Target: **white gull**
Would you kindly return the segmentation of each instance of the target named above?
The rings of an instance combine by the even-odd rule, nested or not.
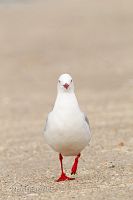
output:
[[[59,77],[58,81],[57,88],[58,91],[57,96],[53,110],[49,113],[46,122],[44,133],[45,138],[48,145],[57,152],[59,153],[59,157],[61,165],[61,169],[62,171],[61,175],[57,181],[71,180],[75,178],[68,177],[64,172],[62,162],[63,156],[76,156],[75,161],[73,165],[71,170],[71,174],[75,174],[77,170],[78,160],[81,154],[79,153],[89,144],[91,137],[89,122],[87,116],[80,110],[77,99],[74,92],[74,84],[72,78],[69,74],[63,74]]]

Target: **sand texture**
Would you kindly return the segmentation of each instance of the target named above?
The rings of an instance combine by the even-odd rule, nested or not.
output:
[[[65,199],[114,200],[129,200],[133,199],[133,2],[128,0],[126,1],[115,0],[109,1],[103,0],[99,1],[77,0],[51,0],[47,1],[28,1],[13,3],[7,1],[0,4],[0,199],[5,200],[30,200]],[[48,112],[52,109],[56,96],[56,84],[58,76],[65,72],[70,73],[73,77],[75,84],[75,90],[81,109],[86,112],[89,118],[93,136],[90,145],[83,151],[79,164],[78,174],[76,176],[76,180],[72,181],[57,183],[54,181],[60,174],[60,167],[57,154],[46,144],[43,135],[43,130],[46,117]],[[67,174],[70,175],[70,171],[74,158],[64,158],[64,164]]]

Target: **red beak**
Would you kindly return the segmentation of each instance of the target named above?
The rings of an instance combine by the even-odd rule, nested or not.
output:
[[[67,90],[69,86],[66,82],[63,86],[64,86]]]

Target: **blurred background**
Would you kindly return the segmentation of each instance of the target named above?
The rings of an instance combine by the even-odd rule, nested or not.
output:
[[[59,171],[57,156],[45,143],[42,132],[47,114],[52,108],[56,97],[56,87],[58,76],[63,73],[70,73],[74,79],[77,96],[82,110],[86,112],[89,117],[93,134],[93,138],[89,149],[84,151],[84,158],[86,162],[81,161],[79,173],[81,183],[71,183],[71,191],[74,184],[85,191],[77,196],[83,199],[83,193],[85,198],[95,199],[97,191],[85,190],[83,188],[100,188],[101,197],[111,198],[112,195],[111,190],[115,194],[117,199],[131,199],[131,192],[130,188],[132,184],[131,175],[133,160],[132,152],[133,148],[133,125],[132,121],[133,117],[133,1],[115,0],[110,1],[104,0],[99,1],[97,0],[48,0],[41,1],[33,0],[0,0],[0,131],[1,183],[3,189],[1,196],[11,191],[11,195],[17,195],[7,188],[17,181],[31,185],[36,182],[53,186],[53,181]],[[64,186],[64,198],[73,198],[68,185]],[[108,166],[109,162],[114,162],[116,168],[110,172]],[[61,196],[57,185],[55,188],[57,197]],[[69,162],[67,162],[65,167],[69,168]],[[102,179],[103,189],[101,189],[101,181]],[[52,193],[48,194],[48,199]],[[113,175],[115,178],[110,180]],[[40,196],[34,198],[40,199]]]

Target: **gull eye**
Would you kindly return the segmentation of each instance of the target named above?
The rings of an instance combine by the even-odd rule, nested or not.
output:
[[[62,81],[58,80],[59,83]]]
[[[71,82],[72,84],[72,80],[71,78]]]

